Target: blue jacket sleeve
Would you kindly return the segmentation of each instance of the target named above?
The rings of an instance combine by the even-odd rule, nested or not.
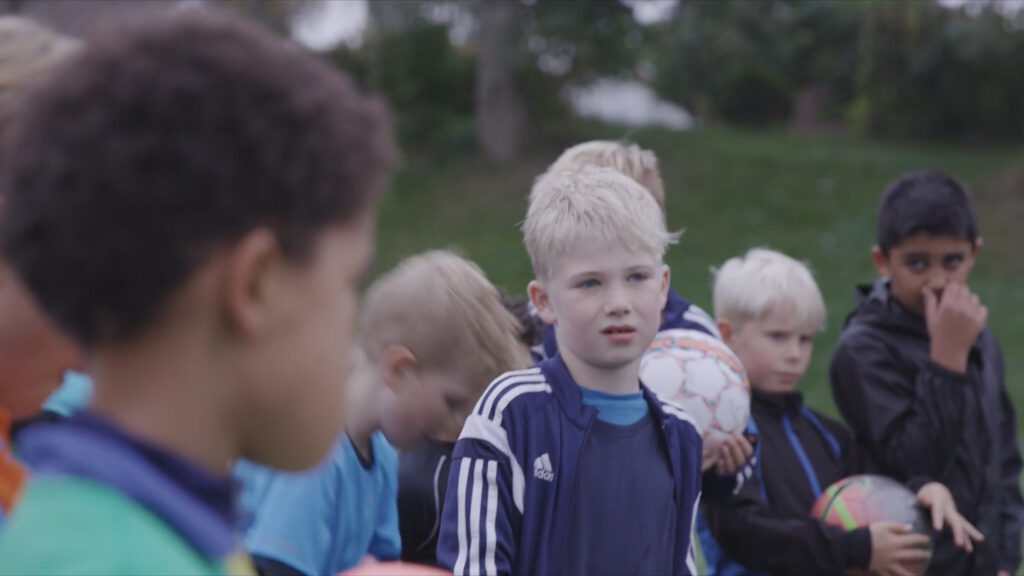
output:
[[[508,447],[507,434],[502,426],[474,413],[467,421],[460,439],[456,444],[453,454],[438,542],[437,557],[439,565],[450,570],[457,576],[465,574],[511,574],[521,516],[523,481],[522,474]]]

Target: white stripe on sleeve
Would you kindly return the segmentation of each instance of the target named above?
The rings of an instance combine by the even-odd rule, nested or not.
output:
[[[483,441],[490,444],[508,458],[512,472],[512,488],[513,502],[519,512],[523,512],[525,485],[525,476],[522,467],[512,453],[507,434],[504,428],[490,420],[477,414],[471,414],[467,419],[459,439],[474,439]]]
[[[468,574],[471,576],[478,576],[480,572],[479,556],[480,552],[480,525],[482,520],[481,509],[481,497],[483,478],[482,479],[483,460],[476,460],[474,467],[472,493],[470,507],[470,534]]]
[[[490,461],[487,465],[487,509],[486,532],[485,571],[486,575],[496,575],[497,571],[495,559],[496,539],[496,517],[498,502],[497,469],[498,462],[494,461]]]
[[[457,496],[457,510],[458,514],[457,527],[457,535],[459,548],[456,562],[453,571],[454,574],[463,574],[465,568],[467,548],[466,519],[466,511],[465,507],[466,499],[466,490],[471,463],[471,459],[465,458],[460,463]]]
[[[494,420],[495,423],[500,425],[504,411],[509,404],[519,396],[529,393],[536,392],[545,392],[550,393],[552,389],[549,384],[542,382],[534,384],[524,384],[519,386],[505,394],[498,403]]]
[[[505,375],[505,380],[495,383],[485,394],[487,398],[480,410],[475,411],[485,417],[489,417],[491,411],[498,396],[507,389],[525,383],[545,382],[545,378],[538,367],[529,370],[516,372]]]

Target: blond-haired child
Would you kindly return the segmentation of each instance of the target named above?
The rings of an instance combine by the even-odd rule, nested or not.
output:
[[[751,432],[758,435],[755,477],[734,496],[722,502],[705,504],[711,530],[726,555],[721,553],[716,543],[702,534],[702,544],[711,574],[728,574],[751,571],[785,574],[803,573],[840,574],[852,569],[867,569],[876,574],[903,574],[914,562],[921,566],[929,559],[928,536],[910,533],[908,527],[891,522],[879,522],[849,532],[809,517],[808,512],[823,490],[841,478],[870,471],[864,456],[857,448],[852,433],[842,424],[806,406],[797,388],[810,363],[815,335],[826,320],[823,296],[806,265],[781,253],[760,247],[725,262],[716,274],[713,292],[714,310],[723,337],[745,365],[753,390]],[[977,532],[958,513],[948,490],[939,483],[912,483],[921,504],[931,508],[935,530],[947,525],[970,547],[966,534],[978,537]]]
[[[577,144],[565,150],[547,170],[547,174],[565,171],[578,171],[590,167],[603,167],[612,168],[638,182],[652,195],[664,214],[665,208],[665,190],[656,155],[652,150],[644,149],[635,143],[627,141],[594,140]]]
[[[691,419],[675,405],[655,397],[638,380],[640,358],[658,330],[668,289],[669,271],[662,258],[676,236],[667,231],[659,206],[642,186],[615,170],[596,168],[546,175],[535,183],[522,231],[536,276],[527,289],[540,317],[555,328],[561,352],[531,369],[505,373],[490,385],[467,420],[454,452],[438,547],[439,562],[457,574],[694,573],[690,534],[700,488],[700,436]]]
[[[596,140],[580,143],[567,149],[549,166],[544,176],[565,172],[576,172],[596,167],[611,168],[625,175],[643,186],[657,202],[665,219],[665,191],[655,152],[628,141]],[[704,452],[701,467],[709,473],[705,479],[705,497],[717,497],[730,492],[745,480],[743,472],[754,448],[738,434],[721,444],[720,449]],[[712,318],[702,309],[683,297],[670,287],[658,330],[693,330],[720,339],[720,335]],[[535,361],[554,356],[559,349],[553,326],[541,323],[540,342],[531,348]]]
[[[329,460],[313,471],[298,473],[275,472],[243,464],[238,470],[248,495],[243,505],[253,513],[244,539],[257,567],[268,573],[333,574],[356,565],[367,554],[384,561],[400,557],[400,525],[404,532],[415,528],[409,509],[399,522],[399,505],[423,507],[423,494],[399,494],[400,484],[432,482],[436,470],[425,470],[417,460],[425,453],[416,446],[433,438],[452,438],[487,382],[505,371],[526,367],[530,359],[518,340],[518,323],[503,306],[497,290],[475,264],[449,251],[432,251],[407,258],[368,287],[360,320],[361,368],[348,384],[345,406],[346,433],[336,444]],[[400,461],[391,443],[403,449]]]

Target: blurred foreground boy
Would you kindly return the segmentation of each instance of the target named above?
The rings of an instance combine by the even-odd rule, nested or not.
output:
[[[943,483],[951,490],[959,510],[986,538],[969,553],[957,548],[947,532],[937,541],[930,570],[934,574],[1015,574],[1021,559],[1021,527],[1024,511],[1019,483],[1021,466],[1014,411],[1005,389],[1003,357],[994,335],[985,327],[988,312],[966,283],[981,244],[973,203],[966,187],[942,172],[927,171],[905,174],[889,185],[880,201],[877,218],[877,245],[872,248],[872,260],[880,278],[872,285],[858,288],[856,308],[847,318],[829,368],[836,406],[884,473],[902,481],[918,476]]]
[[[249,24],[225,15],[203,11],[109,32],[98,38],[30,96],[15,122],[0,186],[5,201],[0,221],[0,248],[53,320],[90,353],[97,391],[90,409],[60,424],[26,431],[21,452],[37,473],[0,540],[0,573],[203,574],[245,568],[228,563],[236,538],[229,464],[239,457],[289,470],[312,466],[324,456],[341,429],[342,384],[349,374],[351,336],[357,288],[371,250],[374,198],[394,160],[384,106],[360,94],[337,71]]]
[[[846,426],[806,406],[798,388],[812,358],[814,338],[826,319],[823,297],[807,266],[788,256],[768,249],[753,249],[743,256],[728,260],[715,275],[714,310],[722,336],[746,367],[752,389],[752,421],[747,430],[759,436],[755,477],[735,495],[721,502],[707,503],[705,508],[716,542],[701,538],[710,574],[725,575],[756,571],[780,575],[799,574],[841,574],[858,569],[884,575],[904,575],[911,565],[924,566],[929,557],[928,536],[910,533],[908,527],[891,522],[878,522],[849,532],[810,517],[809,512],[823,490],[844,477],[869,472],[866,459]],[[932,528],[948,527],[960,546],[970,549],[977,532],[958,514],[949,491],[937,482],[911,481],[911,488],[917,491],[918,503],[931,509]],[[718,543],[728,556],[715,553]]]
[[[454,452],[438,547],[439,564],[460,574],[693,574],[696,568],[690,539],[700,488],[701,438],[690,417],[675,405],[658,399],[641,385],[638,377],[640,358],[657,332],[669,285],[669,271],[662,257],[675,236],[667,231],[658,203],[639,184],[614,170],[594,169],[544,176],[535,184],[523,228],[525,242],[536,276],[527,289],[541,319],[555,327],[560,353],[531,369],[505,373],[488,387],[466,422]]]

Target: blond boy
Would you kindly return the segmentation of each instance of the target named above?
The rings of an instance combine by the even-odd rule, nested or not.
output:
[[[665,193],[663,180],[659,169],[657,156],[653,151],[642,148],[634,143],[626,141],[596,140],[581,143],[566,149],[547,170],[547,174],[565,171],[575,172],[592,167],[604,167],[611,168],[629,177],[642,185],[657,202],[663,213],[665,212]]]
[[[852,434],[844,425],[804,405],[802,395],[797,388],[809,365],[815,336],[825,321],[825,306],[820,292],[807,266],[786,255],[756,247],[743,256],[728,260],[717,273],[713,289],[714,310],[723,338],[743,362],[753,387],[751,432],[759,435],[756,475],[735,496],[723,502],[706,504],[708,521],[717,543],[702,535],[702,546],[711,574],[746,572],[840,574],[853,569],[867,569],[876,574],[905,574],[916,563],[920,569],[928,560],[928,535],[910,533],[908,526],[890,522],[879,522],[848,532],[809,517],[808,512],[823,490],[843,477],[868,471],[863,456],[857,449]],[[948,490],[939,483],[917,484],[919,503],[931,508],[934,529],[949,525],[965,547],[972,546],[968,536],[981,537],[958,513]]]
[[[665,192],[656,154],[629,141],[594,140],[578,144],[565,150],[548,169],[545,175],[579,171],[595,167],[612,168],[642,185],[657,202],[665,219]],[[703,456],[702,468],[706,471],[714,470],[718,474],[709,474],[705,479],[705,497],[716,498],[733,491],[746,477],[735,473],[744,469],[753,451],[752,446],[738,434],[724,442],[718,450],[707,451]],[[670,287],[663,311],[659,330],[692,330],[721,339],[713,319],[702,309],[683,297]],[[553,327],[548,324],[540,324],[541,342],[532,348],[535,361],[556,355],[558,344]],[[679,382],[651,383],[652,390],[657,393],[663,387],[676,389]]]
[[[668,289],[669,271],[662,258],[675,236],[667,231],[659,206],[641,185],[612,169],[595,168],[542,176],[535,185],[522,231],[536,276],[529,286],[529,295],[542,320],[554,327],[561,352],[531,369],[505,373],[490,385],[467,420],[454,453],[438,548],[439,563],[457,574],[568,574],[635,573],[688,574],[695,570],[690,533],[700,487],[700,436],[691,419],[679,408],[652,395],[638,380],[639,361],[658,329]]]
[[[410,482],[423,483],[422,468],[403,470],[424,454],[418,446],[429,438],[455,434],[487,381],[506,371],[525,367],[530,362],[517,337],[518,323],[502,305],[498,292],[475,264],[447,251],[432,251],[407,258],[369,287],[362,314],[360,368],[348,384],[345,407],[346,434],[336,443],[328,461],[312,471],[301,473],[274,472],[249,465],[240,466],[238,472],[248,492],[242,504],[253,514],[246,532],[246,545],[257,567],[267,573],[333,574],[356,565],[367,554],[379,560],[396,560],[401,553],[399,526],[405,531],[415,528],[410,511],[399,522],[398,492]],[[424,505],[422,495],[399,495],[399,506]],[[436,477],[433,467],[426,474],[428,484]],[[390,444],[404,449],[400,460]],[[434,506],[433,490],[429,491],[430,507]]]

